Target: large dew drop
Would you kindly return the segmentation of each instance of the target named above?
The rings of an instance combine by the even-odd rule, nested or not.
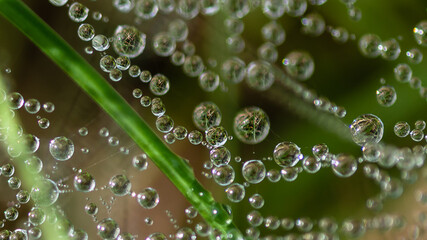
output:
[[[273,152],[274,161],[280,166],[283,167],[291,167],[295,166],[298,162],[299,160],[303,159],[303,155],[301,154],[300,149],[295,143],[289,142],[282,142],[278,144],[277,144]]]
[[[261,182],[265,177],[266,173],[266,170],[264,164],[259,160],[252,160],[245,162],[245,163],[242,168],[242,174],[246,181],[252,184],[256,184]]]
[[[288,74],[292,77],[299,80],[305,80],[309,79],[312,75],[314,71],[314,62],[312,58],[309,54],[310,53],[299,51],[294,51],[290,53],[289,53],[283,60],[282,62]]]
[[[124,25],[120,25],[115,29],[114,37],[113,46],[117,54],[131,58],[135,58],[141,54],[145,48],[146,42],[146,35],[142,33],[136,28],[132,26]]]
[[[38,182],[34,185],[33,186],[31,190],[31,198],[37,205],[42,206],[49,206],[56,202],[59,196],[59,190],[56,183],[49,179],[45,179]]]
[[[361,146],[365,145],[367,143],[377,143],[381,140],[383,136],[384,126],[380,118],[372,114],[366,114],[358,117],[354,120],[350,126],[350,130],[352,135],[353,141],[357,144]]]
[[[270,128],[270,124],[269,119],[266,113],[261,109],[257,107],[249,107],[244,109],[237,113],[236,117],[234,119],[234,132],[239,140],[247,144],[255,144],[259,143],[264,140],[267,136],[269,132]]]
[[[63,161],[69,160],[73,155],[74,153],[74,146],[73,142],[69,139],[63,136],[59,137],[57,137],[50,141],[49,148],[49,150],[51,154],[56,160]]]

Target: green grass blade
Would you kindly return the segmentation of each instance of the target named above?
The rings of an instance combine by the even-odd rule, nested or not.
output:
[[[202,217],[213,227],[218,229],[224,233],[232,230],[240,234],[232,223],[228,214],[220,204],[216,203],[210,193],[202,187],[200,183],[197,181],[191,168],[184,160],[172,152],[157,136],[144,121],[92,66],[81,56],[38,16],[20,0],[0,0],[0,13],[18,28],[46,54],[51,59],[61,68],[96,102],[100,105],[152,160],[161,170],[174,184],[197,210]]]

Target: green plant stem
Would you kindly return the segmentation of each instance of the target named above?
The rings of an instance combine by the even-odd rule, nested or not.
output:
[[[194,207],[198,210],[199,214],[205,219],[208,224],[224,233],[231,231],[235,232],[239,235],[241,234],[232,223],[229,215],[219,203],[216,203],[210,193],[202,187],[195,177],[191,167],[181,158],[172,152],[157,136],[144,121],[99,73],[51,28],[27,6],[21,0],[0,0],[0,13],[18,28],[46,54],[51,59],[61,68],[96,102],[100,105],[152,160],[159,168],[174,184]]]

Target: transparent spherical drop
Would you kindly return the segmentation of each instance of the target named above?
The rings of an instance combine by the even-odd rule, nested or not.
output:
[[[252,160],[245,162],[242,168],[242,176],[244,177],[246,181],[252,184],[256,184],[262,182],[264,179],[266,175],[266,170],[264,164],[259,160]]]
[[[213,126],[206,130],[205,134],[206,140],[210,145],[214,147],[218,147],[223,145],[227,142],[228,138],[228,134],[226,130],[221,126]]]
[[[292,77],[302,81],[309,79],[312,75],[314,71],[314,62],[312,58],[309,54],[309,53],[302,51],[294,51],[290,53],[282,60],[282,62],[288,74]]]
[[[162,233],[153,233],[149,235],[145,240],[167,240],[167,237]]]
[[[45,129],[47,129],[50,125],[50,121],[46,118],[42,118],[37,121],[40,128]]]
[[[175,41],[180,42],[185,41],[187,37],[189,32],[187,24],[183,20],[179,19],[175,19],[170,22],[168,26],[168,33],[173,37]]]
[[[205,67],[203,61],[201,57],[197,55],[193,55],[191,56],[187,56],[183,64],[183,69],[184,73],[191,77],[196,77],[200,75],[203,71]]]
[[[298,170],[296,168],[290,167],[286,167],[282,169],[281,170],[280,172],[283,179],[288,182],[292,182],[296,180],[298,176]]]
[[[63,6],[69,1],[67,0],[49,0],[49,2],[53,5],[58,7]]]
[[[8,208],[4,211],[4,213],[5,219],[9,221],[14,221],[18,219],[19,215],[19,214],[18,210],[14,207],[10,207]]]
[[[86,213],[90,215],[94,215],[97,214],[99,209],[98,208],[96,204],[94,203],[89,203],[87,204],[86,204],[84,208]]]
[[[222,116],[220,110],[217,105],[212,102],[203,102],[198,105],[194,109],[192,118],[194,123],[196,127],[202,130],[206,130],[211,127],[220,125]]]
[[[216,166],[218,166],[227,165],[230,161],[231,157],[231,153],[230,152],[226,147],[221,146],[211,150],[209,154],[210,154],[210,159],[212,163]]]
[[[414,129],[410,132],[410,136],[413,141],[418,142],[422,141],[424,138],[424,134],[422,130],[418,129]]]
[[[342,27],[338,27],[331,29],[330,32],[331,35],[334,40],[335,41],[339,43],[343,43],[347,42],[348,38],[349,38],[349,34],[347,30],[348,29],[346,29]]]
[[[152,101],[151,107],[151,111],[153,114],[154,115],[158,117],[162,116],[166,111],[166,109],[162,101],[158,98],[154,98]]]
[[[317,159],[322,160],[326,159],[328,152],[329,154],[329,149],[327,145],[323,143],[322,144],[318,144],[314,146],[313,145],[312,152],[313,154]]]
[[[149,84],[150,90],[154,95],[160,96],[164,95],[169,91],[170,87],[170,82],[168,78],[162,74],[157,74],[153,76]]]
[[[19,203],[24,204],[29,202],[30,198],[30,193],[28,191],[24,190],[20,190],[16,195],[16,198]]]
[[[9,103],[10,108],[16,110],[16,109],[20,109],[24,104],[24,99],[22,95],[20,93],[16,92],[13,92],[8,95],[7,99]]]
[[[187,19],[192,19],[196,17],[199,13],[200,9],[200,0],[177,0],[177,6],[176,10],[179,15]]]
[[[106,55],[101,58],[99,63],[100,65],[101,70],[103,70],[105,72],[109,72],[116,68],[116,64],[115,60],[112,56],[108,55]]]
[[[75,229],[71,236],[73,240],[88,240],[89,238],[88,239],[88,235],[84,230],[78,229],[76,231]]]
[[[9,189],[10,188],[14,190],[16,190],[20,188],[21,186],[21,180],[19,178],[15,177],[10,177],[12,178],[9,178],[7,182],[8,182]]]
[[[156,34],[153,38],[153,49],[156,54],[160,56],[171,56],[174,52],[176,48],[176,42],[174,38],[170,33],[166,32],[161,32]]]
[[[217,13],[220,9],[220,4],[221,4],[220,0],[200,0],[200,4],[201,12],[205,15],[213,15]]]
[[[156,0],[137,0],[134,10],[136,15],[141,18],[146,19],[151,19],[155,17],[156,16],[159,9],[157,4]]]
[[[121,12],[126,13],[130,12],[133,8],[134,8],[135,4],[134,0],[113,0],[113,6],[118,10]]]
[[[193,240],[197,239],[195,232],[190,228],[186,227],[183,227],[176,232],[175,237],[176,240]]]
[[[146,170],[148,166],[148,162],[147,155],[145,154],[141,154],[133,157],[132,161],[132,165],[137,169],[140,171]]]
[[[49,179],[44,179],[37,182],[37,183],[32,186],[31,193],[31,198],[37,205],[42,206],[49,206],[56,202],[59,196],[59,191],[58,187],[56,183]]]
[[[286,0],[266,0],[262,2],[262,10],[265,15],[270,18],[275,19],[282,17],[285,11],[285,6]]]
[[[152,77],[151,73],[147,70],[145,70],[141,72],[140,75],[140,80],[145,83],[147,83],[151,81]]]
[[[324,32],[325,28],[325,22],[323,18],[320,14],[316,13],[311,13],[302,18],[301,20],[302,26],[301,31],[306,34],[312,36],[319,36]]]
[[[116,29],[114,33],[113,42],[113,47],[117,54],[131,58],[136,58],[142,53],[145,48],[146,42],[146,35],[140,32],[136,27],[125,25],[119,25]]]
[[[379,47],[381,51],[381,55],[384,59],[389,60],[394,60],[398,58],[400,54],[401,50],[400,46],[396,39],[391,39],[381,43]]]
[[[175,51],[172,55],[170,59],[171,59],[172,64],[177,65],[175,66],[179,66],[183,65],[186,57],[184,53],[180,51],[176,50],[178,51]]]
[[[422,62],[423,58],[423,54],[419,49],[415,48],[411,49],[406,52],[406,55],[409,61],[414,64],[418,64]]]
[[[269,42],[266,42],[259,47],[257,53],[259,58],[268,62],[272,63],[276,62],[276,61],[278,57],[278,52],[275,45]]]
[[[112,69],[109,73],[109,77],[111,81],[117,82],[121,80],[122,78],[122,72],[118,69]]]
[[[167,115],[163,115],[163,116],[157,118],[156,123],[156,127],[159,131],[163,133],[167,133],[171,131],[173,129],[174,123],[173,119]]]
[[[307,8],[307,4],[306,0],[286,0],[285,3],[285,12],[289,15],[293,17],[297,17],[301,16],[306,12]]]
[[[377,162],[382,155],[383,153],[383,149],[381,145],[377,144],[366,144],[362,147],[362,151],[364,159],[368,162]]]
[[[151,209],[157,206],[159,202],[159,196],[156,190],[152,188],[147,188],[137,195],[138,204],[139,203],[143,208],[147,209]]]
[[[75,22],[81,22],[85,21],[88,15],[89,11],[89,9],[81,3],[75,2],[69,8],[69,9],[68,13],[71,20]]]
[[[37,113],[40,109],[41,107],[40,102],[36,99],[28,99],[25,103],[24,107],[28,113],[33,114]]]
[[[227,18],[224,22],[224,24],[228,32],[233,35],[238,35],[242,33],[244,29],[244,24],[242,20],[233,18]]]
[[[274,82],[275,76],[272,66],[267,62],[265,61],[256,61],[249,63],[249,64],[247,68],[246,81],[249,86],[254,89],[262,91],[269,89]]]
[[[5,164],[1,167],[0,171],[1,175],[5,176],[6,177],[11,177],[15,172],[15,168],[12,164],[8,163],[6,164]]]
[[[305,171],[309,173],[315,173],[319,171],[321,167],[321,164],[319,160],[314,157],[310,156],[309,156],[305,158],[304,159],[302,164]]]
[[[82,173],[78,173],[74,178],[74,186],[77,191],[86,192],[90,192],[94,190],[96,185],[95,179],[93,177],[90,173],[86,172],[80,172]]]
[[[412,76],[412,69],[406,64],[398,64],[394,69],[394,73],[395,77],[398,82],[408,82],[411,80]]]
[[[222,8],[226,11],[232,16],[236,18],[242,18],[249,13],[250,9],[250,1],[248,0],[223,0],[223,4]]]
[[[338,156],[331,161],[331,166],[334,173],[336,175],[340,177],[349,177],[355,173],[357,169],[357,161],[353,156],[344,154],[339,154]]]
[[[372,114],[365,114],[358,117],[354,120],[350,126],[350,129],[352,136],[354,142],[359,145],[362,146],[367,143],[378,143],[382,139],[384,130],[384,126],[380,118]]]
[[[92,46],[96,51],[100,51],[100,52],[104,51],[108,49],[110,45],[110,43],[107,37],[103,35],[96,35],[92,40]]]
[[[218,88],[219,84],[219,75],[209,70],[204,72],[199,76],[199,85],[204,91],[208,92],[212,92]]]
[[[295,143],[289,142],[282,142],[278,144],[277,144],[273,152],[274,161],[280,166],[283,167],[292,167],[296,165],[298,161],[302,159],[303,155],[301,154],[300,149]]]
[[[34,207],[28,214],[28,218],[29,222],[35,226],[37,226],[43,224],[46,219],[46,215],[42,209],[38,207]]]
[[[201,143],[203,139],[203,135],[200,131],[194,130],[192,131],[188,134],[188,136],[189,142],[194,145],[197,145]]]
[[[116,66],[119,70],[124,71],[128,70],[130,67],[130,65],[131,63],[129,58],[125,56],[120,56],[115,59]]]
[[[229,165],[222,165],[212,169],[212,176],[214,180],[218,185],[222,186],[226,186],[230,184],[234,181],[235,177],[235,172],[233,168]]]
[[[176,6],[175,0],[157,0],[157,5],[158,3],[159,10],[165,13],[171,13],[175,8],[175,4]]]
[[[233,129],[238,139],[244,143],[249,144],[256,144],[262,142],[267,136],[269,132],[270,128],[270,124],[269,119],[266,113],[261,109],[257,107],[248,107],[238,112],[234,119],[234,125]]]
[[[116,195],[117,196],[123,196],[129,194],[132,185],[130,181],[125,175],[121,174],[120,175],[116,175],[111,178],[109,182],[109,187],[112,193]]]
[[[236,53],[241,53],[245,48],[245,41],[241,36],[237,35],[233,35],[233,36],[227,38],[226,41],[226,45],[231,52]]]
[[[239,58],[235,57],[233,57],[223,62],[221,69],[221,73],[224,80],[235,84],[239,83],[244,79],[246,72],[246,66],[244,62]]]
[[[261,225],[263,221],[264,220],[262,216],[258,211],[255,210],[248,213],[246,217],[248,222],[251,226],[256,227]]]
[[[413,30],[414,36],[417,43],[418,44],[422,46],[427,46],[427,21],[425,20],[423,20],[416,25]]]
[[[397,98],[397,95],[395,90],[394,87],[390,86],[382,86],[376,91],[376,95],[377,101],[381,106],[388,107],[392,106],[395,102]]]
[[[110,240],[116,239],[120,233],[120,229],[117,223],[114,219],[110,218],[106,218],[102,220],[97,224],[97,235],[103,239]]]
[[[380,55],[381,51],[379,47],[381,43],[381,40],[377,35],[373,34],[364,34],[359,40],[359,49],[361,52],[365,57],[374,58]]]
[[[249,202],[252,207],[256,209],[259,209],[263,207],[265,202],[263,197],[259,194],[255,194],[253,195],[249,198]]]
[[[227,198],[232,202],[236,202],[234,203],[240,202],[244,199],[245,195],[245,189],[242,184],[236,183],[232,183],[226,190],[225,189]]]
[[[364,223],[358,220],[345,220],[342,224],[341,231],[347,236],[351,238],[355,238],[360,237],[366,232],[366,228]]]
[[[74,152],[74,143],[69,139],[63,136],[59,137],[57,137],[51,140],[49,144],[49,150],[53,158],[54,158],[59,161],[64,161],[68,160],[73,156]]]
[[[275,21],[271,21],[273,22],[268,23],[262,27],[261,31],[263,38],[267,41],[271,42],[276,45],[280,45],[285,41],[286,35],[285,31],[281,25],[277,22]]]
[[[128,72],[130,76],[134,78],[139,77],[141,73],[141,68],[140,70],[139,66],[135,65],[133,65],[129,67]]]
[[[80,39],[84,41],[88,41],[92,40],[95,35],[95,30],[92,25],[85,23],[84,23],[80,25],[77,32]]]

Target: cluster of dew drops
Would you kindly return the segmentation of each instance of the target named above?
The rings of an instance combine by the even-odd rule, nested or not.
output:
[[[416,182],[417,176],[416,169],[423,166],[426,151],[425,146],[399,148],[380,143],[385,128],[380,118],[372,114],[365,114],[354,119],[349,129],[354,142],[362,148],[362,156],[358,157],[343,153],[335,154],[330,152],[327,144],[321,143],[312,147],[312,153],[304,155],[298,145],[290,141],[279,142],[274,148],[272,155],[261,160],[243,160],[237,155],[234,160],[243,164],[239,170],[231,165],[232,154],[225,144],[234,137],[221,125],[222,115],[220,109],[214,102],[206,101],[195,105],[192,117],[194,125],[197,129],[189,131],[184,126],[176,126],[172,117],[166,114],[166,107],[161,98],[169,92],[171,84],[168,77],[160,73],[153,74],[131,63],[131,59],[138,57],[147,49],[160,57],[169,57],[172,64],[180,67],[187,76],[197,78],[199,87],[206,92],[227,91],[227,84],[238,84],[244,81],[249,87],[261,92],[270,89],[275,80],[298,95],[301,99],[315,108],[339,118],[346,117],[346,110],[301,83],[313,75],[315,68],[314,58],[307,51],[299,50],[291,51],[277,65],[279,54],[277,48],[285,42],[286,32],[278,20],[284,15],[301,19],[301,33],[315,37],[327,32],[338,45],[356,39],[362,55],[369,58],[381,57],[389,61],[395,61],[401,55],[398,39],[381,40],[376,34],[366,34],[357,38],[342,26],[328,26],[322,16],[315,12],[307,13],[310,5],[320,7],[326,0],[111,0],[115,9],[122,13],[136,15],[135,25],[118,25],[111,37],[96,33],[94,27],[84,21],[89,20],[90,10],[81,3],[64,0],[48,0],[54,6],[67,8],[70,19],[79,24],[77,34],[80,39],[91,44],[84,49],[87,54],[100,53],[99,66],[112,82],[119,82],[127,75],[149,85],[150,92],[157,97],[152,98],[137,88],[132,91],[132,96],[140,101],[141,107],[150,108],[156,119],[155,124],[158,131],[162,133],[167,144],[187,139],[191,144],[204,146],[209,152],[209,160],[203,164],[207,171],[202,174],[224,188],[227,199],[234,204],[245,200],[246,188],[267,180],[273,184],[281,181],[294,182],[302,172],[313,174],[324,168],[331,168],[333,173],[339,177],[346,178],[352,176],[361,165],[363,174],[379,186],[381,192],[366,200],[366,207],[374,212],[382,211],[384,200],[401,197],[405,185]],[[279,216],[263,216],[259,211],[265,204],[266,200],[257,192],[247,199],[253,210],[246,214],[246,220],[249,226],[244,232],[247,239],[339,239],[340,234],[349,237],[361,237],[366,231],[375,229],[410,228],[407,235],[416,236],[427,218],[420,217],[418,225],[406,225],[405,216],[393,214],[379,214],[374,217],[349,218],[341,222],[327,216],[317,220],[302,216],[296,219]],[[4,210],[4,219],[0,224],[1,229],[6,221],[18,220],[20,206],[33,200],[35,205],[27,214],[24,229],[0,230],[0,239],[41,239],[43,234],[40,226],[46,221],[56,222],[57,227],[66,232],[69,239],[88,239],[87,233],[81,229],[75,229],[68,219],[47,219],[44,207],[53,205],[62,193],[73,191],[67,182],[50,180],[49,174],[29,191],[21,189],[21,180],[15,176],[15,167],[12,161],[1,166],[0,176],[6,177],[10,188],[17,191],[16,197],[17,203]],[[199,15],[212,16],[223,10],[229,15],[224,22],[226,31],[225,44],[232,55],[242,53],[245,49],[245,41],[241,36],[245,27],[242,19],[250,12],[260,9],[270,20],[262,28],[260,32],[264,42],[257,48],[255,60],[248,63],[235,55],[220,63],[211,58],[204,61],[196,52],[195,44],[188,39],[189,31],[187,23]],[[106,186],[98,188],[93,175],[81,169],[76,169],[72,182],[75,190],[84,193],[109,189],[115,197],[131,196],[145,209],[154,209],[158,204],[160,199],[156,189],[149,187],[138,193],[132,191],[131,179],[124,174],[112,176]],[[252,145],[262,142],[270,133],[270,122],[267,113],[258,106],[249,106],[239,110],[234,116],[233,127],[234,136],[241,142]],[[12,114],[23,108],[30,114],[37,114],[37,122],[41,129],[49,129],[51,122],[46,118],[39,117],[42,107],[46,113],[52,113],[56,107],[50,102],[42,104],[37,99],[26,99],[18,92],[7,93],[2,90],[0,101],[9,103]],[[232,233],[224,235],[201,220],[194,228],[176,226],[176,233],[168,235],[158,232],[144,236],[147,240],[164,239],[194,239],[201,237],[213,236],[217,239],[232,239],[236,237]],[[98,207],[96,203],[88,201],[83,210],[96,221],[98,236],[104,239],[136,239],[138,235],[121,231],[118,222],[110,217],[97,219]],[[427,99],[427,88],[422,86],[422,81],[414,75],[408,63],[398,63],[393,71],[397,82],[409,83],[423,99]],[[74,144],[70,137],[59,136],[52,139],[49,144],[49,153],[58,162],[70,160],[74,154]],[[412,130],[409,123],[402,121],[396,123],[393,129],[395,135],[402,138],[409,136],[415,143],[424,140],[425,120],[417,120]],[[156,33],[151,37],[140,31],[138,25],[156,17],[160,12],[164,14],[176,13],[177,17],[169,22],[165,30]],[[376,90],[376,99],[381,106],[390,107],[397,101],[396,89],[382,81],[382,86]],[[40,143],[38,136],[24,133],[22,127],[18,127],[18,134],[33,155],[38,151]],[[427,46],[427,21],[422,21],[414,27],[415,43],[419,46]],[[347,8],[349,16],[355,21],[361,20],[362,12],[356,5],[356,0],[340,0]],[[43,160],[34,156],[24,162],[29,172],[40,173],[43,169]],[[148,168],[148,158],[144,153],[131,157],[132,165],[142,172]],[[422,51],[415,47],[405,52],[410,64],[420,64],[423,59]],[[121,143],[117,137],[111,136],[107,127],[98,130],[99,137],[107,138],[108,144],[114,147]],[[272,233],[279,228],[290,233],[283,236],[260,236],[260,227]],[[108,23],[108,17],[99,12],[92,12],[93,20]],[[189,220],[199,215],[193,206],[184,209]],[[427,192],[416,191],[416,199],[422,203],[427,203]],[[395,166],[401,173],[401,179],[391,177],[387,170]],[[21,153],[12,145],[7,148],[11,159],[18,157]],[[240,184],[234,181],[236,172],[241,172],[245,182]],[[267,169],[263,161],[273,161],[279,168]],[[88,135],[89,129],[83,126],[77,133],[83,137]],[[0,140],[5,141],[7,137],[7,128],[0,130]],[[111,47],[118,56],[114,57],[105,52]],[[124,156],[129,154],[129,148],[119,147]],[[153,220],[149,217],[144,220],[147,225],[153,225]],[[171,223],[175,221],[170,211],[166,211]],[[88,154],[91,149],[83,147],[82,153]]]

